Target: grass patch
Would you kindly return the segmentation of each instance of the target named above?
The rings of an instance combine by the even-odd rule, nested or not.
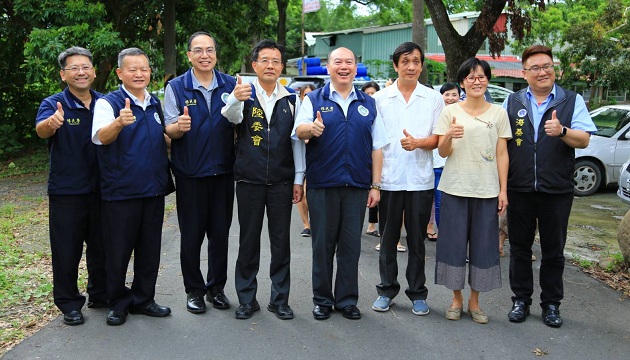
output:
[[[46,146],[40,146],[27,149],[10,157],[3,158],[0,162],[0,179],[14,176],[47,172],[49,168],[49,156]]]
[[[0,319],[0,356],[24,338],[58,315],[52,299],[52,281],[51,260],[48,252],[38,251],[26,251],[22,248],[19,235],[20,229],[32,223],[33,219],[42,215],[33,210],[23,211],[13,204],[7,204],[0,207]]]

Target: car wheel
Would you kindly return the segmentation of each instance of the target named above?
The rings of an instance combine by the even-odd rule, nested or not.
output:
[[[574,194],[577,196],[589,196],[596,192],[599,188],[602,180],[601,177],[601,172],[599,166],[591,160],[580,160],[577,161],[574,173]]]

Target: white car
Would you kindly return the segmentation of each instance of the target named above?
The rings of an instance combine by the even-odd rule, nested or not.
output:
[[[628,133],[630,129],[630,105],[609,105],[593,110],[590,114],[597,128],[596,132],[591,136],[589,146],[584,149],[576,149],[575,153],[576,161],[576,166],[574,174],[574,194],[578,196],[587,196],[596,192],[600,187],[619,182],[620,170],[623,164],[630,159],[630,137]]]
[[[630,160],[627,160],[622,166],[620,171],[618,184],[619,186],[617,193],[618,197],[625,203],[630,205],[630,170],[629,168],[630,164]]]

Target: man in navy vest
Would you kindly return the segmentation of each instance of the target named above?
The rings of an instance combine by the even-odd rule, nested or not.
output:
[[[127,312],[155,317],[164,317],[170,314],[170,308],[158,305],[154,298],[160,258],[161,240],[165,198],[168,182],[168,158],[162,123],[160,116],[161,104],[149,94],[146,88],[150,81],[151,71],[147,55],[139,48],[128,48],[119,52],[117,74],[122,83],[120,89],[110,93],[98,100],[95,106],[92,140],[98,147],[97,151],[101,175],[102,223],[107,265],[107,288],[109,296],[109,312],[107,318],[107,325],[121,325],[125,323]],[[131,289],[125,286],[127,269],[133,251],[134,257],[134,274]]]
[[[241,77],[221,112],[229,121],[237,125],[237,135],[235,173],[238,214],[240,227],[239,250],[235,273],[235,283],[240,305],[235,313],[237,319],[248,319],[260,308],[256,299],[257,287],[256,276],[259,270],[261,233],[266,208],[267,214],[271,256],[270,273],[271,283],[271,296],[267,309],[281,319],[292,319],[295,315],[288,304],[290,285],[290,227],[292,204],[302,201],[305,162],[304,155],[304,142],[291,139],[297,95],[288,91],[278,80],[286,60],[283,46],[269,40],[262,40],[252,50],[252,66],[258,77],[253,84],[243,84]]]
[[[512,322],[523,322],[529,314],[533,291],[532,249],[536,228],[538,224],[542,254],[540,276],[542,318],[545,325],[559,328],[562,324],[559,307],[564,295],[562,279],[565,261],[563,252],[566,241],[568,221],[573,201],[573,174],[575,167],[574,148],[584,148],[588,146],[591,132],[596,130],[582,97],[574,92],[555,85],[555,72],[552,51],[547,46],[535,45],[526,49],[522,55],[523,75],[530,86],[509,96],[502,105],[507,109],[513,134],[512,140],[508,140],[508,147],[510,163],[508,175],[508,198],[511,206],[507,216],[510,236],[510,285],[513,292],[513,306],[507,317]]]
[[[361,319],[361,314],[356,305],[358,300],[358,263],[361,245],[361,237],[366,208],[376,206],[380,198],[380,187],[382,160],[382,147],[388,143],[383,121],[377,113],[374,99],[362,92],[355,90],[353,83],[357,70],[356,58],[348,48],[338,48],[329,53],[327,67],[332,82],[306,95],[297,116],[292,137],[301,140],[310,139],[306,147],[307,187],[311,220],[313,256],[312,280],[314,309],[312,313],[315,319],[322,320],[329,318],[333,307],[350,319]],[[334,288],[332,283],[333,273],[333,259],[336,253],[337,267]]]
[[[203,295],[218,309],[229,309],[230,303],[224,292],[227,276],[228,241],[229,231],[232,220],[234,197],[234,125],[221,115],[221,109],[235,85],[235,79],[216,70],[217,42],[208,32],[197,32],[189,37],[187,54],[192,66],[187,72],[170,81],[165,92],[165,113],[166,133],[171,139],[171,160],[177,186],[177,208],[181,237],[181,249],[180,258],[184,285],[187,296],[187,310],[192,313],[203,313],[207,310]],[[208,269],[205,280],[200,268],[200,250],[206,234],[208,239]]]
[[[89,296],[88,307],[93,308],[107,307],[105,261],[100,224],[100,212],[99,173],[95,146],[90,140],[95,101],[103,95],[90,89],[95,77],[91,53],[86,48],[72,47],[62,52],[58,57],[61,78],[67,85],[65,90],[47,98],[41,103],[36,120],[36,131],[39,137],[48,140],[50,159],[50,168],[48,184],[49,206],[49,228],[52,258],[53,276],[53,293],[55,304],[64,313],[63,321],[69,325],[83,324],[84,320],[81,310],[86,300],[77,287],[78,269],[85,241],[88,276],[87,292]]]

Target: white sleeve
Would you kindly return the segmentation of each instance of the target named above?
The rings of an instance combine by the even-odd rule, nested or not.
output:
[[[92,142],[97,145],[102,145],[102,144],[98,137],[98,131],[102,128],[112,123],[115,119],[114,111],[111,105],[107,100],[103,99],[98,99],[95,104],[93,119],[92,134]]]

